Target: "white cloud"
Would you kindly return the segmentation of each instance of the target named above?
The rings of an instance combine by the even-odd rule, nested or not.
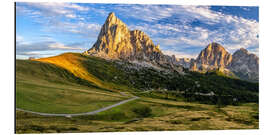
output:
[[[18,42],[16,44],[16,53],[21,54],[25,54],[33,52],[53,51],[54,50],[62,51],[73,50],[77,50],[81,51],[86,49],[81,47],[82,45],[78,43],[74,44],[67,45],[59,42],[51,41],[43,41],[41,42],[30,42],[32,43]]]
[[[131,15],[127,14],[129,16],[145,21],[151,21],[151,24],[146,23],[144,24],[136,24],[140,26],[132,26],[132,28],[138,28],[150,34],[154,41],[158,42],[162,45],[179,47],[183,44],[188,44],[191,46],[205,46],[212,42],[216,42],[220,43],[227,49],[232,53],[236,50],[242,47],[247,48],[253,47],[258,48],[259,46],[259,41],[258,37],[259,33],[259,24],[256,20],[251,20],[240,17],[229,15],[224,14],[210,10],[208,6],[170,6],[170,8],[158,8],[159,6],[152,5],[154,6],[138,6],[134,9],[136,14]],[[166,24],[159,24],[158,22],[164,18],[170,18],[174,16],[176,20],[170,19],[173,21],[178,21],[182,25],[172,23],[168,21]],[[190,23],[195,20],[198,20],[203,23],[207,24],[209,28],[200,26],[194,27],[190,26]],[[162,38],[157,35],[168,35]],[[214,29],[210,29],[210,27],[215,27]]]
[[[73,3],[57,2],[36,2],[28,3],[24,2],[26,3],[18,3],[16,6],[16,14],[25,15],[27,15],[35,19],[34,21],[43,24],[50,25],[54,25],[55,22],[64,21],[66,21],[62,19],[71,19],[82,20],[82,17],[77,15],[78,12],[85,12],[85,13],[90,10],[90,8]],[[42,16],[42,20],[41,18]]]
[[[23,37],[19,35],[16,35],[16,42],[20,42],[23,41]]]
[[[157,43],[163,46],[161,47],[165,46],[164,48],[166,48],[166,46],[173,46],[180,45],[181,45],[181,41],[180,38],[154,38],[154,41],[159,42]]]
[[[30,6],[39,9],[40,12],[42,12],[42,15],[52,15],[50,16],[64,15],[68,14],[71,15],[75,15],[74,10],[81,11],[88,11],[89,9],[89,8],[81,6],[80,6],[77,4],[72,3],[56,2],[41,2],[39,3],[26,3]]]
[[[32,56],[37,56],[41,55],[41,53],[33,51],[34,52],[23,52],[19,53],[21,52],[17,53],[17,55],[21,55]]]
[[[202,34],[201,32],[201,36],[199,38],[203,40],[207,39],[208,37],[208,33],[207,32],[203,32]]]
[[[89,9],[88,7],[79,6],[79,5],[73,3],[64,3],[65,4],[67,5],[63,7],[72,8],[72,9],[77,9],[78,11],[88,11]],[[62,3],[63,4],[63,3]]]
[[[170,56],[175,55],[176,58],[196,58],[198,54],[193,54],[182,52],[175,51],[169,50],[164,50],[163,53]]]
[[[193,39],[185,37],[180,37],[181,42],[186,43],[184,44],[188,44],[192,46],[205,46],[208,44],[206,43],[201,40],[197,39]]]
[[[97,36],[101,28],[101,25],[99,24],[93,23],[75,22],[58,22],[53,25],[47,26],[45,30],[44,28],[44,31],[48,32],[68,34],[77,34],[87,39],[90,38],[97,38]]]
[[[208,6],[182,6],[183,10],[186,15],[190,14],[190,16],[194,17],[192,18],[196,18],[201,20],[205,20],[207,22],[217,22],[221,19],[222,15],[223,14],[219,14],[221,13],[211,11]]]
[[[242,9],[246,11],[250,11],[250,9],[246,7],[241,7]]]
[[[41,2],[39,3],[22,3],[25,5],[19,5],[21,4],[16,5],[17,13],[19,14],[21,13],[26,14],[34,18],[33,22],[34,21],[39,23],[43,25],[42,30],[43,31],[47,32],[60,33],[69,33],[78,34],[84,37],[89,38],[97,37],[101,27],[101,25],[96,23],[90,22],[86,22],[86,19],[82,16],[76,13],[78,12],[82,13],[90,10],[92,11],[93,9],[89,7],[82,6],[74,3],[54,2]],[[76,21],[69,21],[66,19],[76,19]],[[42,19],[38,17],[43,17]],[[64,20],[61,18],[64,17]],[[102,10],[97,10],[100,11]]]
[[[253,53],[258,56],[259,56],[259,48],[256,48],[248,50],[252,53]]]
[[[51,43],[53,44],[49,44],[48,46],[50,49],[54,49],[67,50],[84,50],[82,48],[78,47],[73,47],[65,46],[64,44],[60,43]]]
[[[76,18],[76,15],[74,14],[67,14],[66,17],[71,18]]]

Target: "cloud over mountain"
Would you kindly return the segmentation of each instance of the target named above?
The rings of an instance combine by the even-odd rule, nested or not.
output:
[[[19,27],[32,23],[37,27],[33,32],[43,33],[46,34],[56,33],[58,35],[51,37],[66,43],[68,38],[77,41],[67,41],[70,42],[76,42],[80,40],[87,40],[93,44],[98,35],[99,30],[109,12],[114,12],[128,25],[129,29],[137,29],[143,31],[151,37],[155,44],[161,44],[160,48],[169,52],[174,52],[188,56],[193,56],[201,50],[205,45],[211,42],[219,42],[231,53],[242,47],[246,48],[250,51],[258,55],[259,39],[259,22],[257,13],[258,11],[258,7],[229,7],[223,6],[219,7],[215,6],[191,6],[169,5],[160,5],[116,4],[101,4],[79,3],[17,3],[16,8],[17,20],[22,25],[18,25],[18,32],[25,37],[35,34],[23,33],[24,29]],[[234,12],[228,12],[231,8],[236,9]],[[187,48],[195,48],[188,51],[183,51]]]

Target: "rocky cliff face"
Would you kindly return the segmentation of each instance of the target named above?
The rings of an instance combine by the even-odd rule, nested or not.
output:
[[[159,50],[159,45],[154,45],[154,44],[148,35],[147,36],[144,32],[137,30],[135,30],[130,32],[131,38],[131,44],[133,45],[134,49],[134,54],[132,58],[132,59],[136,59],[152,61],[154,60],[159,61],[161,60],[161,58],[163,55],[160,49]]]
[[[259,73],[259,59],[256,55],[249,53],[246,49],[242,48],[238,50],[232,55],[226,51],[224,47],[217,43],[210,43],[206,48],[201,51],[199,55],[196,59],[195,61],[191,62],[190,66],[190,70],[195,71],[201,71],[203,72],[211,70],[218,70],[228,75],[232,75],[235,76],[235,75],[241,79],[252,81],[258,81]]]
[[[185,68],[189,69],[194,61],[196,60],[192,58],[175,58],[174,54],[172,57],[173,59],[173,63],[176,65],[181,65]]]
[[[201,71],[210,70],[221,68],[225,68],[230,63],[232,59],[232,55],[226,51],[224,47],[217,43],[211,43],[203,50],[200,53],[196,60],[196,65],[198,70],[203,70]]]
[[[89,54],[101,57],[113,59],[117,59],[118,58],[132,55],[134,49],[130,41],[130,32],[127,27],[121,20],[116,17],[114,13],[110,13],[106,20],[106,21],[102,27],[97,40],[95,44],[94,44],[92,48],[85,52],[85,54]]]
[[[110,13],[105,22],[100,32],[97,40],[93,47],[84,53],[87,54],[97,56],[109,59],[122,59],[133,60],[137,59],[144,60],[160,60],[162,55],[163,55],[159,48],[159,46],[154,44],[150,38],[151,37],[147,36],[144,32],[138,30],[130,31],[126,25],[121,20],[116,17],[114,13]]]
[[[242,48],[238,50],[232,55],[232,60],[228,68],[229,69],[235,73],[237,75],[243,79],[248,80],[258,81],[259,77],[259,59],[256,55],[249,53],[246,49]]]

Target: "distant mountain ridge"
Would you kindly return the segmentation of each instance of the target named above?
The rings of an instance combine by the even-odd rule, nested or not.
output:
[[[163,54],[158,45],[154,44],[150,37],[140,30],[136,30],[130,31],[125,23],[124,23],[112,13],[110,13],[101,29],[97,40],[92,47],[88,50],[83,53],[86,55],[90,55],[104,58],[106,59],[119,60],[136,61],[134,62],[142,61],[151,63],[155,65],[164,66],[172,69],[178,72],[182,72],[184,67],[192,71],[205,72],[213,70],[218,70],[230,76],[234,74],[241,79],[252,81],[258,81],[258,74],[259,58],[255,55],[250,53],[245,49],[241,48],[232,55],[221,45],[215,42],[211,43],[204,49],[200,53],[196,59],[192,59],[184,58],[179,59],[174,56],[170,56]]]
[[[228,68],[232,71],[238,76],[243,79],[247,80],[258,81],[259,79],[259,59],[255,54],[249,53],[246,49],[242,48],[238,50],[232,55],[232,59],[233,58]]]
[[[205,72],[211,70],[218,70],[226,74],[234,74],[241,79],[245,80],[254,81],[258,81],[259,77],[259,59],[255,54],[249,53],[246,49],[242,48],[238,50],[232,55],[228,52],[226,50],[223,46],[217,43],[210,43],[206,48],[201,51],[197,58],[193,62],[191,65],[190,70],[196,71],[200,71]]]

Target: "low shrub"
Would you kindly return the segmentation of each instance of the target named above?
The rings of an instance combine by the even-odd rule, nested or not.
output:
[[[138,106],[132,109],[132,111],[137,115],[140,117],[148,117],[152,115],[152,109],[150,107],[146,106]]]
[[[44,127],[36,125],[30,125],[30,129],[41,132],[42,132],[46,129]]]

